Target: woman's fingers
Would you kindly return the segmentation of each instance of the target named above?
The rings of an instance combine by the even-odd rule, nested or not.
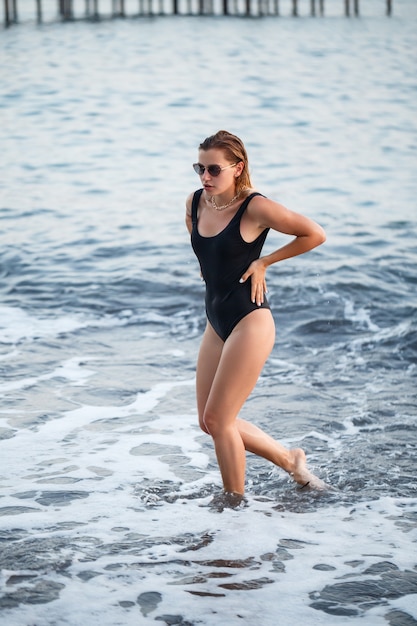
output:
[[[263,304],[264,300],[264,296],[267,292],[267,288],[264,271],[260,272],[255,270],[251,264],[249,269],[243,274],[239,282],[244,283],[249,277],[251,280],[251,300],[259,306]]]
[[[251,292],[252,302],[258,304],[256,305],[260,306],[264,303],[265,295],[267,292],[265,280],[261,282],[255,283],[252,276],[252,287]]]

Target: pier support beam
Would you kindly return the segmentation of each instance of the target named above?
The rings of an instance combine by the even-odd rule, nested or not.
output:
[[[15,0],[4,0],[4,23],[5,27],[9,27],[12,23],[16,24],[18,22],[17,1]]]
[[[115,17],[125,17],[125,5],[124,0],[112,0],[112,16]]]
[[[279,0],[220,0],[220,13],[225,16],[233,15],[260,16],[280,15]],[[4,14],[4,24],[6,28],[18,22],[18,0],[3,0]],[[138,0],[139,6],[139,15],[155,15],[154,3],[159,5],[159,15],[164,15],[166,10],[165,0]],[[75,0],[57,0],[59,18],[63,21],[69,21],[74,19],[74,6]],[[83,0],[85,4],[85,18],[100,20],[99,0]],[[111,18],[126,17],[126,0],[111,0]],[[358,17],[360,13],[360,0],[342,0],[345,16],[349,17],[353,14]],[[197,15],[214,15],[214,0],[197,0]],[[310,14],[314,17],[319,13],[324,16],[324,11],[325,0],[310,0]],[[43,13],[42,0],[35,0],[36,16],[38,24],[43,22]],[[172,4],[169,10],[174,15],[182,15],[180,0],[172,0]],[[188,8],[188,15],[194,15],[195,0],[183,0]],[[386,15],[391,17],[393,8],[393,0],[385,0]],[[298,17],[298,0],[287,0],[292,4],[292,17]]]
[[[292,0],[292,4],[293,6],[292,11],[292,15],[295,17],[299,16],[298,15],[298,9],[297,0]]]
[[[5,27],[9,27],[11,23],[10,19],[10,15],[9,6],[8,0],[4,0],[4,19]]]
[[[58,3],[58,11],[63,21],[68,21],[73,19],[73,7],[72,0],[59,0]]]
[[[353,11],[355,16],[359,16],[359,0],[353,0]],[[350,10],[350,0],[345,0],[345,13],[346,17],[349,17],[351,13]]]

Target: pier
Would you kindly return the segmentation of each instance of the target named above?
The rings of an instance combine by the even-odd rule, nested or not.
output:
[[[310,17],[325,16],[325,0],[135,0],[135,7],[127,0],[110,0],[110,10],[103,10],[104,0],[57,0],[55,20],[65,22],[80,20],[98,21],[104,19],[127,18],[169,15],[224,16],[258,17],[265,16],[280,16],[285,6],[285,14],[299,18],[301,7],[306,8]],[[4,17],[3,22],[6,28],[19,23],[18,0],[2,0]],[[340,0],[345,17],[360,17],[360,0]],[[33,0],[33,18],[40,24],[51,19],[44,19],[44,9],[43,0]],[[393,0],[381,0],[381,5],[387,16],[391,16]],[[83,6],[80,11],[80,2]],[[108,0],[105,6],[109,6]]]

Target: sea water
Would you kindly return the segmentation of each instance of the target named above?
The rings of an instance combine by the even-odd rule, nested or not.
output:
[[[396,1],[392,19],[384,17],[382,2],[363,3],[361,19],[345,19],[340,11],[322,19],[189,17],[42,25],[29,21],[1,33],[0,156],[0,436],[1,623],[11,626],[124,626],[144,624],[291,626],[296,624],[406,626],[417,623],[416,357],[417,353],[416,238],[416,65],[417,13],[414,1]],[[282,470],[248,454],[246,505],[237,509],[213,507],[221,482],[211,440],[198,429],[194,392],[195,362],[204,325],[204,289],[184,224],[185,197],[200,185],[191,167],[200,141],[222,127],[239,134],[247,145],[254,184],[266,195],[317,220],[327,230],[327,243],[305,256],[279,263],[268,270],[269,297],[278,332],[274,350],[242,414],[288,446],[304,446],[312,469],[334,488],[324,494],[299,490]],[[271,231],[264,252],[281,246],[288,238]]]

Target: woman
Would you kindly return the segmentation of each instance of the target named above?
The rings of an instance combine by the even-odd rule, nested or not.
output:
[[[307,470],[305,454],[302,449],[287,449],[257,427],[238,417],[239,411],[254,387],[274,344],[275,330],[273,318],[265,296],[267,290],[265,274],[268,266],[311,250],[325,241],[324,229],[310,219],[294,212],[254,191],[250,178],[246,151],[241,139],[226,131],[220,131],[206,139],[199,145],[199,161],[193,166],[200,178],[203,188],[188,197],[186,204],[186,222],[193,248],[199,260],[202,276],[206,283],[206,302],[207,324],[203,337],[197,364],[196,389],[200,428],[212,437],[226,495],[230,495],[235,505],[244,497],[246,450],[267,459],[285,470],[303,487],[324,488],[324,483]],[[293,240],[269,255],[260,257],[261,250],[269,229],[295,236]]]

